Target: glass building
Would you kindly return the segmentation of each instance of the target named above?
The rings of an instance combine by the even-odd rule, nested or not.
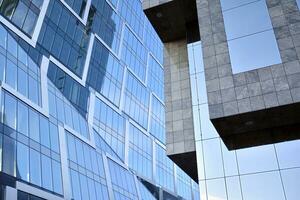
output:
[[[0,5],[0,107],[0,200],[38,200],[42,199],[53,200],[80,200],[171,199],[180,199],[195,200],[200,198],[199,185],[192,179],[166,155],[165,112],[163,50],[164,46],[156,32],[145,15],[140,0],[1,0]]]

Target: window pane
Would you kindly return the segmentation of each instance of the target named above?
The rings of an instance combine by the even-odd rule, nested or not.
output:
[[[41,144],[49,148],[50,148],[50,144],[49,131],[49,123],[47,118],[41,116],[40,119],[40,128],[41,134],[40,132],[41,136]]]
[[[288,200],[298,199],[300,195],[299,184],[300,186],[300,169],[298,168],[296,169],[282,170],[281,173],[284,186],[285,193],[287,197]]]
[[[9,60],[7,60],[6,75],[6,83],[12,87],[12,88],[16,89],[17,77],[17,66]]]
[[[51,150],[52,150],[58,153],[60,152],[59,147],[59,141],[58,130],[57,126],[51,123],[50,124],[50,134],[51,146]]]
[[[60,194],[62,194],[63,193],[62,188],[62,177],[60,163],[55,161],[56,160],[52,160],[52,164],[53,178],[53,188],[54,192],[56,192]]]
[[[281,63],[281,60],[273,30],[268,31],[249,36],[242,38],[234,40],[228,42],[229,50],[233,73],[238,73],[247,71],[275,64]]]
[[[12,54],[16,59],[17,57],[17,43],[13,37],[9,34],[8,33],[7,42],[7,48],[8,52]]]
[[[227,36],[227,40],[231,40],[236,38],[241,37],[259,32],[267,30],[272,28],[272,26],[265,0],[261,0],[256,2],[227,11],[223,13],[224,20],[226,33]],[[253,15],[253,11],[255,11],[255,15]]]
[[[29,150],[27,146],[21,143],[18,143],[17,150],[17,177],[23,179],[21,180],[29,181]]]
[[[278,171],[274,172],[262,173],[251,175],[247,175],[241,176],[241,183],[243,194],[243,199],[246,200],[270,200],[280,200],[285,199],[283,192],[283,190],[280,178],[279,173]]]
[[[70,135],[72,134],[67,134],[67,139],[68,155],[68,159],[69,159],[74,162],[76,163],[77,161],[76,156],[75,141],[73,136]]]
[[[214,199],[221,200],[225,200],[227,199],[226,196],[225,182],[224,179],[215,179],[213,180],[208,180],[207,183],[207,187],[208,199],[210,200]]]
[[[267,146],[262,146],[243,149],[236,151],[237,155],[239,168],[241,174],[244,174],[258,172],[266,171],[270,170],[274,170],[278,168],[277,162],[273,145],[265,145]]]
[[[15,176],[15,160],[16,154],[15,150],[16,148],[16,144],[14,140],[9,137],[4,135],[3,148],[3,161],[6,161],[4,162],[3,163],[3,167],[2,171],[10,175]]]
[[[17,87],[18,85],[18,91],[22,94],[27,97],[28,93],[28,76],[26,72],[25,72],[20,68],[18,68],[18,82]]]
[[[203,145],[204,159],[206,174],[206,178],[210,178],[223,177],[224,175],[222,161],[221,149],[220,144],[220,140],[221,139],[217,138],[215,139],[214,139],[203,141]]]
[[[51,159],[49,157],[42,155],[42,187],[43,187],[49,190],[52,190],[52,174]]]
[[[226,178],[226,184],[228,196],[228,200],[242,200],[240,184],[239,177],[237,176],[233,177],[230,177]]]
[[[30,10],[29,10],[27,15],[26,18],[26,19],[23,26],[23,30],[30,35],[32,35],[34,30],[35,24],[37,19],[37,15],[33,12]]]
[[[85,176],[81,174],[80,175],[80,184],[82,197],[86,200],[89,200],[89,195],[88,191],[87,180],[86,176]]]
[[[30,138],[38,142],[40,141],[39,130],[39,117],[38,113],[30,109],[29,112],[29,124]]]
[[[29,77],[29,86],[30,84],[29,91],[29,96],[32,101],[37,104],[39,103],[39,95],[38,82],[30,76]]]
[[[81,200],[81,195],[80,188],[79,177],[78,172],[77,172],[73,170],[71,170],[71,183],[72,187],[73,199],[76,200]]]
[[[27,136],[28,136],[28,109],[26,105],[20,102],[18,102],[18,126],[17,128],[18,132],[19,132]]]
[[[300,167],[300,158],[298,155],[300,151],[300,142],[299,140],[295,140],[295,141],[286,142],[275,144],[277,154],[280,168],[285,168]]]
[[[4,76],[2,75],[4,75],[4,71],[6,64],[6,57],[2,54],[0,52],[0,80],[3,81],[4,80]],[[0,33],[0,37],[2,37],[1,32]],[[0,42],[1,44],[1,40]]]
[[[17,107],[16,103],[17,103],[15,98],[8,94],[5,95],[5,100],[4,117],[4,123],[14,129],[16,129],[16,107]]]
[[[12,20],[17,26],[22,27],[25,18],[28,10],[28,7],[23,3],[21,2],[23,1],[19,1],[15,11],[14,12],[12,19]]]
[[[41,168],[40,153],[32,149],[30,149],[30,182],[39,186],[41,186]]]

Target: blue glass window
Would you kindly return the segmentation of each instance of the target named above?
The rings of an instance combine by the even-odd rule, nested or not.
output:
[[[44,155],[41,156],[42,176],[42,187],[43,187],[49,190],[52,190],[52,170],[51,159],[48,157]]]
[[[16,129],[16,117],[17,103],[16,99],[11,96],[12,95],[7,94],[6,96],[5,94],[5,100],[4,117],[4,123],[14,129]]]
[[[231,1],[221,0],[226,33],[227,37],[230,57],[233,70],[233,73],[238,73],[276,64],[281,63],[281,60],[277,44],[271,22],[269,14],[265,0],[251,1],[242,0],[236,1]]]
[[[30,149],[30,182],[36,185],[41,186],[41,164],[40,153],[32,149]]]
[[[124,111],[143,127],[146,129],[148,125],[148,119],[149,103],[149,99],[150,93],[144,85],[136,78],[135,78],[133,74],[129,73],[128,73],[126,86],[125,93],[125,106]]]
[[[116,105],[119,106],[123,78],[124,68],[119,62],[117,58],[115,58],[103,44],[97,40],[95,40],[92,53],[89,70],[88,76],[87,80],[89,85],[90,85],[97,91],[102,94],[106,97],[112,102]]]
[[[63,193],[62,180],[61,166],[60,163],[54,160],[52,160],[52,164],[53,180],[53,188],[54,192],[59,193],[57,194],[61,194]]]
[[[29,0],[28,2],[23,0],[17,1],[5,0],[0,3],[0,13],[9,19],[26,33],[31,36],[33,33],[34,28],[40,11],[40,6],[42,3],[37,4],[33,3],[35,1],[33,0]],[[39,7],[35,6],[39,4]]]
[[[30,109],[29,112],[29,132],[30,138],[36,141],[36,142],[40,142],[40,137],[39,132],[40,134],[39,123],[39,117],[38,113]]]
[[[72,169],[70,175],[71,179],[71,183],[72,187],[73,198],[76,200],[81,200],[80,185],[79,181],[79,177],[78,172],[77,172],[73,170]]]
[[[47,118],[40,116],[40,128],[41,140],[41,144],[49,148],[50,150],[50,145],[49,128],[49,123]]]
[[[5,135],[4,134],[3,141],[3,154],[2,159],[3,157],[3,163],[2,170],[3,172],[12,176],[15,176],[16,172],[15,166],[16,152],[16,142],[11,138]]]
[[[17,146],[17,177],[23,179],[21,180],[29,181],[29,148],[25,145],[21,143],[18,143]]]

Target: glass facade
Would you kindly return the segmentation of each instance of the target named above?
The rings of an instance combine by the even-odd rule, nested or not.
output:
[[[235,1],[221,0],[222,9],[230,56],[233,74],[247,71],[276,64],[281,63],[279,52],[269,14],[265,0],[253,0]]]
[[[12,1],[3,0],[0,4],[0,76],[1,83],[0,92],[0,176],[7,175],[17,182],[16,187],[17,199],[69,199],[80,200],[113,199],[118,200],[131,199],[158,200],[160,194],[178,199],[196,200],[200,197],[198,185],[166,156],[165,141],[164,70],[163,65],[163,45],[152,26],[144,14],[140,0],[27,0]],[[0,199],[2,200],[3,185],[10,184],[3,181],[0,185]],[[28,38],[34,38],[38,29],[36,43],[28,43]],[[159,189],[158,193],[152,189]],[[39,16],[44,16],[41,21]]]
[[[204,70],[202,50],[202,43],[200,41],[188,45],[188,50],[190,73],[192,93],[193,116],[195,131],[199,183],[200,189],[200,196],[202,200],[262,200],[270,199],[287,200],[294,200],[298,199],[299,191],[298,193],[300,160],[298,155],[300,151],[300,140],[273,144],[230,151],[226,147],[213,126],[209,119]],[[235,4],[245,2],[243,1],[232,1]],[[226,1],[230,7],[230,1]]]

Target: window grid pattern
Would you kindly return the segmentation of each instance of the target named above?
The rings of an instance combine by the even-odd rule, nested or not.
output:
[[[121,19],[121,18],[105,0],[101,0],[97,1],[92,1],[92,6],[93,4],[92,10],[94,10],[94,14],[92,27],[92,31],[94,31],[117,55],[118,53],[120,44],[122,27],[123,23]]]
[[[108,199],[108,193],[106,184],[104,168],[103,163],[102,154],[99,153],[94,149],[85,143],[75,137],[71,133],[66,133],[67,139],[68,159],[70,176],[72,188],[72,192],[73,198],[77,200],[94,199]]]
[[[59,122],[63,123],[67,125],[75,131],[89,140],[90,136],[88,130],[88,125],[86,120],[77,110],[63,95],[49,80],[48,82],[48,93],[49,109],[49,113],[53,120]]]
[[[178,195],[179,195],[185,199],[192,199],[192,189],[191,180],[189,176],[181,169],[176,165],[176,171],[177,187],[177,191]]]
[[[158,139],[163,143],[165,143],[165,109],[164,107],[158,99],[157,100],[155,96],[152,96],[152,103],[151,118],[150,133],[155,137]]]
[[[96,130],[99,134],[111,147],[117,154],[120,158],[124,159],[125,143],[125,119],[121,115],[114,111],[114,110],[99,99],[97,98],[95,102],[94,120],[93,121],[95,130]]]
[[[78,111],[84,115],[87,111],[87,107],[88,101],[89,92],[86,88],[81,85],[70,76],[54,64],[51,61],[48,67],[48,77],[61,92],[64,96],[66,98],[74,105]]]
[[[149,100],[149,91],[145,88],[143,84],[136,79],[131,73],[128,73],[126,86],[125,91],[125,106],[124,111],[130,116],[138,123],[144,128],[147,129],[148,121]]]
[[[128,165],[141,176],[145,177],[151,180],[152,178],[152,161],[153,163],[152,156],[152,140],[141,131],[137,128],[131,124],[130,123],[129,130],[129,142]]]
[[[158,184],[163,187],[166,188],[171,191],[174,191],[174,167],[173,163],[167,156],[165,151],[160,145],[156,144],[156,175],[155,179]]]
[[[109,51],[103,44],[96,40],[93,49],[92,53],[87,81],[89,85],[90,85],[97,91],[107,98],[117,106],[119,106],[120,100],[122,83],[123,79],[124,67],[120,63]]]
[[[0,4],[0,13],[8,19],[28,35],[32,36],[40,11],[41,7],[43,3],[43,0],[25,0],[15,1],[7,0],[3,0]]]
[[[113,190],[114,194],[114,198],[117,200],[134,200],[138,199],[135,182],[133,174],[131,173],[123,167],[118,164],[110,159],[108,159],[108,164],[110,172]]]
[[[163,55],[164,49],[163,44],[160,39],[156,32],[151,24],[147,18],[145,21],[144,40],[145,44],[148,49],[161,64],[163,63]]]
[[[137,76],[143,81],[145,80],[146,74],[147,53],[146,49],[143,45],[135,36],[129,29],[126,25],[124,30],[124,34],[122,52],[122,59],[126,64],[135,74]]]
[[[0,44],[0,79],[5,81],[8,85],[33,102],[38,105],[41,105],[41,92],[40,69],[27,53],[27,49],[23,49],[18,43],[16,39],[9,33],[8,33],[4,27],[0,24],[0,37],[1,35]]]
[[[138,0],[123,0],[119,2],[119,8],[121,15],[134,31],[138,36],[141,40],[143,37],[143,32],[145,17],[142,7],[141,2]]]
[[[156,199],[144,185],[139,181],[138,180],[138,185],[140,193],[141,199],[144,200],[154,200]]]
[[[43,188],[58,194],[62,194],[62,182],[60,158],[60,154],[57,125],[51,122],[45,117],[38,113],[28,106],[8,93],[3,91],[2,90],[1,105],[4,110],[1,125],[1,146],[3,150],[2,162],[3,164],[2,171],[21,180]]]
[[[81,77],[86,57],[86,53],[89,41],[89,36],[86,29],[71,12],[58,0],[53,0],[55,1],[50,1],[47,11],[39,37],[38,41],[41,46],[49,52],[55,57],[69,69],[78,76]]]
[[[152,56],[150,56],[148,62],[148,85],[153,92],[158,96],[161,101],[164,101],[164,71],[162,67],[156,61]]]
[[[83,17],[84,11],[85,13],[86,5],[86,0],[64,0],[75,12],[76,13],[81,17]]]

